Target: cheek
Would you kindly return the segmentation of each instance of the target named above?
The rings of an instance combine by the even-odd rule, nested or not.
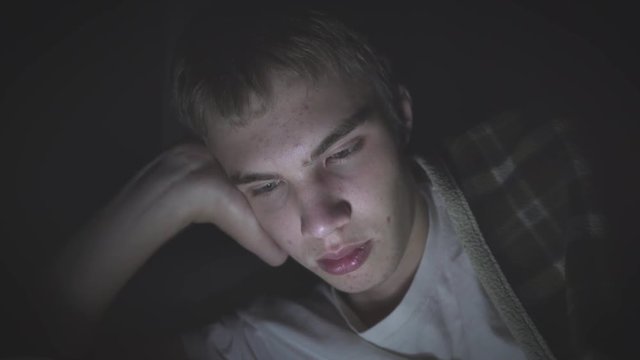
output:
[[[254,210],[259,223],[268,235],[286,252],[291,256],[296,258],[300,252],[301,241],[300,230],[300,222],[291,209],[284,207],[274,210],[275,209]]]
[[[399,192],[403,187],[403,179],[400,167],[393,151],[386,152],[382,151],[387,147],[381,147],[381,150],[377,151],[369,156],[369,159],[375,159],[375,161],[367,161],[362,163],[358,168],[357,174],[350,186],[356,196],[354,200],[363,204],[361,209],[368,212],[375,211],[385,212],[384,216],[380,219],[386,224],[386,218],[391,211],[395,211],[394,205],[398,200]]]
[[[406,233],[409,228],[412,211],[412,203],[410,194],[409,181],[411,175],[404,172],[395,152],[391,151],[385,153],[381,151],[375,156],[376,161],[369,162],[360,166],[360,175],[352,185],[354,206],[354,214],[358,217],[366,217],[369,225],[373,227],[383,238],[381,240],[397,242],[407,237]]]

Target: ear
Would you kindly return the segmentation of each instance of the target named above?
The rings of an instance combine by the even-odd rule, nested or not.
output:
[[[409,92],[405,86],[399,85],[399,100],[400,120],[403,132],[403,140],[406,144],[409,142],[413,124],[412,98]]]

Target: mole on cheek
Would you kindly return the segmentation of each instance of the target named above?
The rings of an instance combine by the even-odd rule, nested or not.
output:
[[[391,220],[391,217],[389,216],[386,217],[386,222],[389,224]]]

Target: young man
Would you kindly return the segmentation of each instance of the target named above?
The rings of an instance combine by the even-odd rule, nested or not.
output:
[[[438,159],[418,160],[407,150],[413,122],[411,96],[394,78],[388,64],[363,38],[339,22],[321,14],[309,13],[299,16],[265,15],[248,20],[230,17],[216,22],[199,22],[189,31],[176,65],[176,100],[182,117],[207,145],[184,145],[167,151],[142,170],[130,183],[61,254],[53,274],[57,297],[55,323],[70,323],[59,343],[88,344],[93,329],[119,289],[153,252],[190,223],[212,223],[269,264],[278,266],[289,256],[325,281],[311,295],[299,301],[264,298],[213,325],[183,336],[184,351],[192,358],[344,358],[533,359],[572,358],[586,355],[582,331],[592,325],[581,316],[586,308],[573,295],[585,291],[581,272],[565,261],[570,249],[598,236],[583,185],[583,165],[568,141],[566,124],[559,122],[536,123],[508,114],[448,142]]]

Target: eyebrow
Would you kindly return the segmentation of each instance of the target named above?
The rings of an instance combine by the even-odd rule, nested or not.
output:
[[[372,107],[369,105],[365,105],[360,108],[352,115],[347,118],[342,120],[340,124],[320,142],[320,143],[312,152],[309,161],[304,163],[311,163],[318,157],[324,153],[333,145],[345,137],[355,129],[369,119],[372,112]]]
[[[312,152],[309,160],[305,161],[303,166],[310,164],[327,151],[332,146],[368,120],[373,110],[372,106],[368,104],[361,107],[354,113],[350,116],[342,120],[339,125],[335,128],[316,146]],[[229,177],[231,182],[235,185],[240,185],[260,181],[273,180],[278,178],[278,174],[266,173],[249,173],[245,174],[237,173]]]

